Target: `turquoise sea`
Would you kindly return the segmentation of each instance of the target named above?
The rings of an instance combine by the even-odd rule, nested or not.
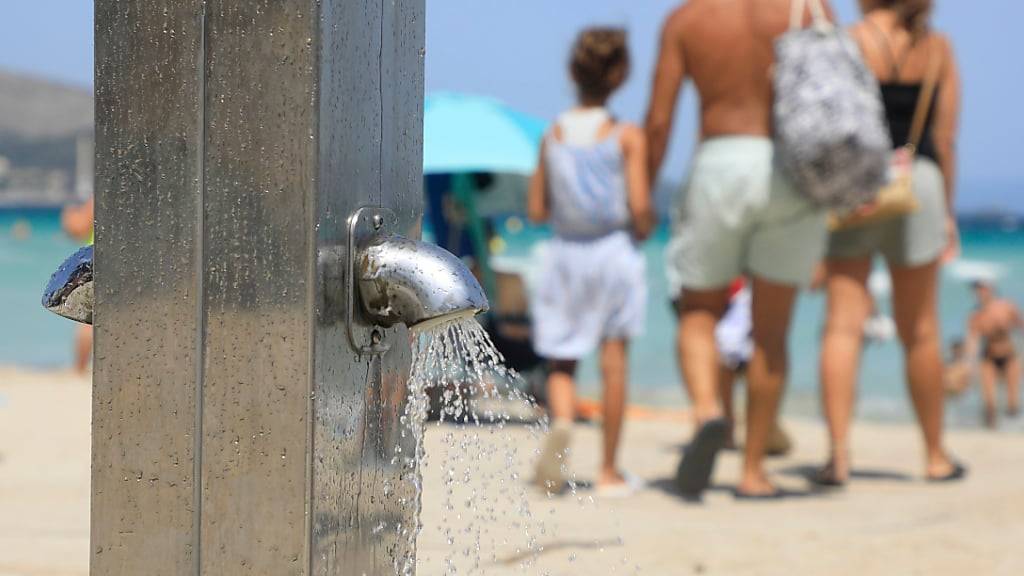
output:
[[[0,210],[0,365],[15,365],[32,369],[65,368],[71,364],[73,325],[44,311],[40,305],[41,292],[52,270],[78,246],[61,233],[57,210]],[[941,305],[944,335],[947,341],[963,333],[963,325],[974,304],[966,282],[977,276],[997,278],[1001,293],[1024,304],[1024,230],[990,225],[965,227],[963,259],[943,271]],[[662,228],[646,246],[650,292],[647,332],[631,346],[631,395],[635,402],[676,407],[684,403],[674,349],[675,318],[670,311],[661,254],[668,235]],[[786,409],[793,413],[817,413],[817,359],[824,301],[820,294],[802,294],[791,334],[791,375]],[[873,345],[865,354],[861,378],[860,415],[873,419],[904,420],[911,415],[903,383],[902,359],[896,342]],[[545,229],[524,226],[518,218],[510,218],[497,227],[506,246],[498,258],[498,264],[530,274],[533,251],[548,237]],[[950,419],[954,424],[976,425],[980,418],[980,402],[976,390],[950,403]],[[586,362],[579,377],[584,392],[598,394],[599,382],[593,361]],[[887,276],[881,270],[874,282],[882,295],[886,293]],[[889,306],[885,297],[878,301],[885,310]]]

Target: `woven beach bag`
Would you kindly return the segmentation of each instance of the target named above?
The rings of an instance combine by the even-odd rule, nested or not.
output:
[[[892,146],[877,80],[864,63],[856,43],[844,32],[828,21],[821,0],[792,0],[791,29],[776,40],[775,49],[773,121],[776,153],[780,166],[796,188],[816,206],[847,213],[873,201],[879,189],[886,183]],[[804,13],[809,1],[814,23],[808,28],[802,26]]]

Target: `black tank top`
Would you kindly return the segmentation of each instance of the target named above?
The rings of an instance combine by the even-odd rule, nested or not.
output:
[[[884,32],[870,20],[866,20],[888,57],[892,67],[891,80],[880,81],[880,87],[891,137],[895,147],[899,148],[910,143],[910,134],[914,118],[924,85],[923,82],[912,83],[900,82],[901,68],[911,50],[907,50],[901,59],[897,59],[896,55]],[[917,154],[939,162],[933,135],[933,125],[937,99],[933,98],[928,109],[920,143],[917,148]]]
[[[912,123],[923,88],[923,83],[907,83],[889,82],[880,84],[880,86],[891,137],[895,147],[899,148],[909,143]],[[937,152],[932,133],[933,118],[935,110],[935,101],[933,100],[928,111],[925,124],[920,143],[917,149],[917,154],[931,159],[938,162]]]

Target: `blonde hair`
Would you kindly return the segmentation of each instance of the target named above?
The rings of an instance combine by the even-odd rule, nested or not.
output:
[[[605,99],[621,86],[628,75],[630,62],[626,31],[620,28],[594,27],[583,30],[578,36],[571,50],[570,63],[570,72],[581,97],[599,99]]]

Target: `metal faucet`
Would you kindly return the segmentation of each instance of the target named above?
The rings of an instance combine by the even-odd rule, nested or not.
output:
[[[373,330],[369,344],[362,343],[355,333],[354,313],[357,298],[365,317],[377,327],[386,328],[402,323],[416,332],[459,319],[472,317],[490,309],[484,289],[463,262],[452,254],[435,245],[409,239],[388,230],[397,219],[389,210],[364,206],[349,217],[347,288],[347,321],[350,341],[353,347],[363,353],[382,353],[388,349],[377,329]]]
[[[51,277],[43,294],[42,304],[47,310],[65,318],[85,324],[93,324],[94,291],[93,286],[93,262],[94,250],[92,245],[79,250],[63,262]]]
[[[409,239],[388,231],[388,222],[395,220],[392,213],[372,206],[355,211],[349,222],[346,312],[350,341],[357,350],[376,354],[385,350],[378,332],[369,345],[360,343],[354,332],[354,310],[357,302],[361,305],[364,316],[376,326],[386,328],[403,323],[417,332],[448,322],[477,315],[490,309],[488,300],[480,284],[461,260],[438,246]],[[77,322],[92,324],[94,299],[93,284],[93,246],[78,251],[66,260],[51,277],[44,293],[42,303],[47,310]]]

